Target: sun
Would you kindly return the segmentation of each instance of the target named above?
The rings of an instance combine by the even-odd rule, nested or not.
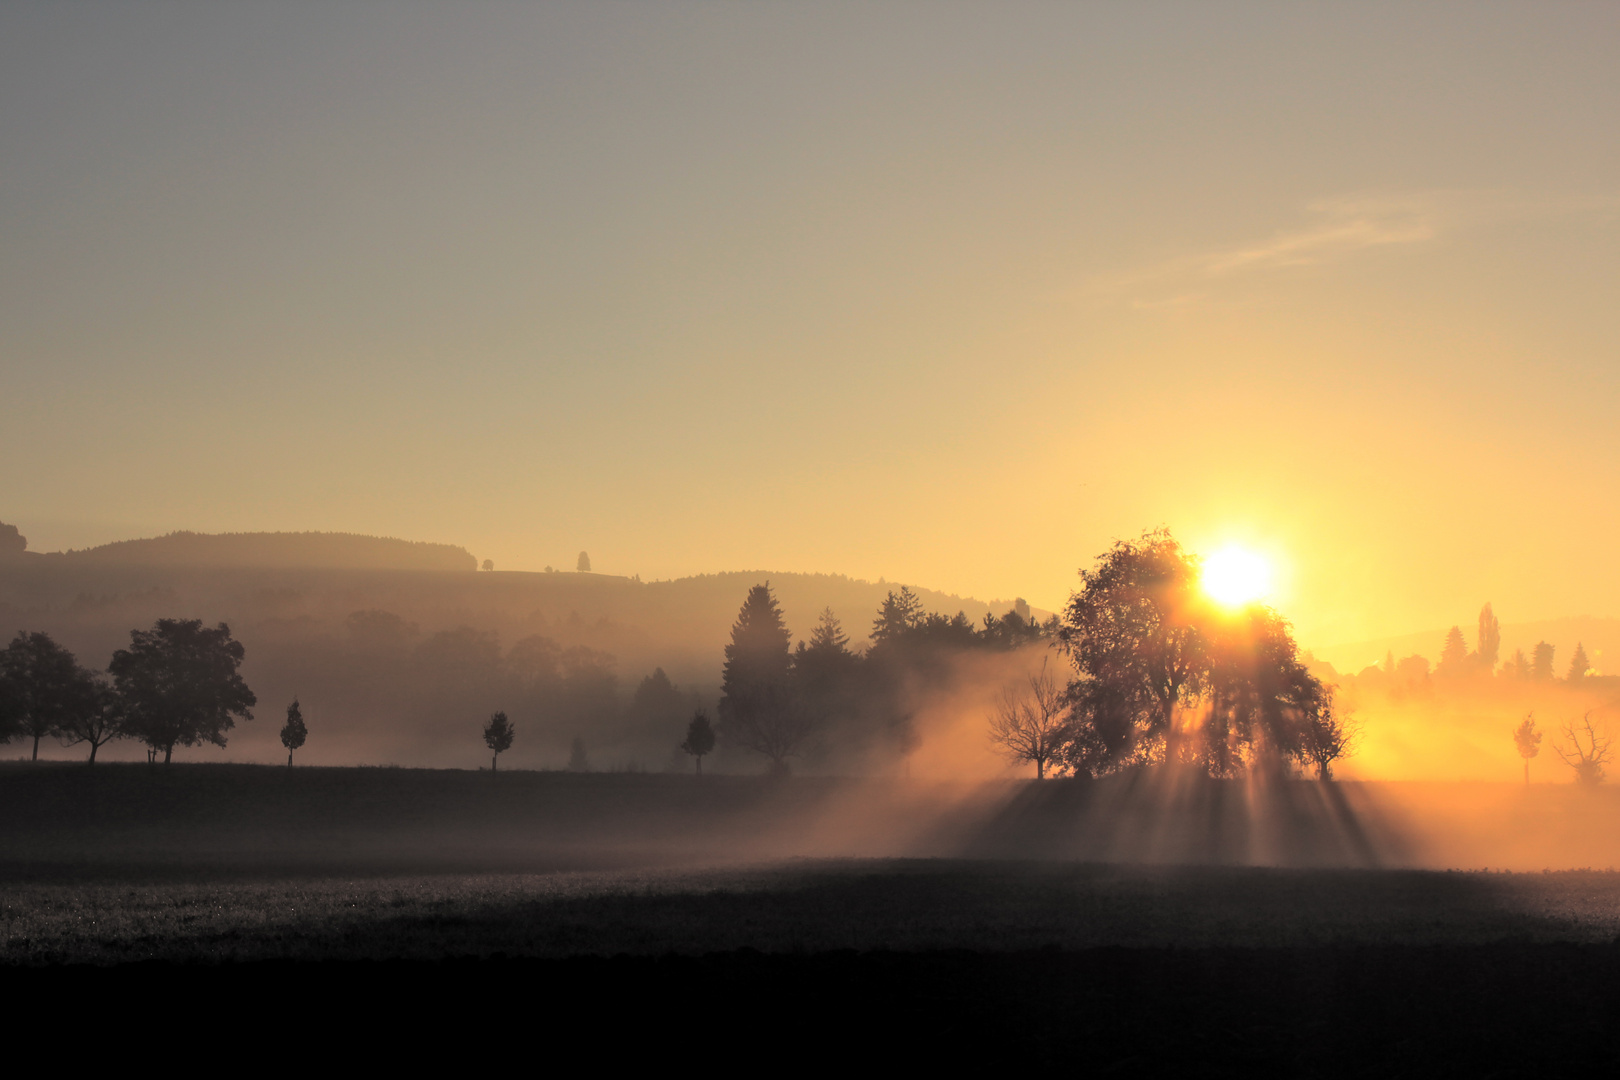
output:
[[[1269,561],[1263,556],[1251,550],[1236,546],[1227,546],[1206,557],[1202,562],[1201,584],[1204,591],[1217,602],[1227,607],[1240,607],[1262,599],[1270,593],[1273,581],[1273,570]]]

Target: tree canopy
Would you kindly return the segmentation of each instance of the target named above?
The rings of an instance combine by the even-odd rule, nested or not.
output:
[[[76,733],[84,729],[97,733],[99,745],[107,739],[100,737],[104,726],[110,728],[111,722],[104,714],[105,700],[93,674],[79,666],[73,654],[42,632],[20,632],[0,654],[0,731],[11,737],[32,739],[32,759],[37,761],[40,739],[60,735],[77,742]]]
[[[250,721],[256,699],[237,671],[244,657],[243,645],[233,639],[226,623],[209,629],[199,620],[159,619],[150,631],[132,630],[130,648],[116,651],[108,667],[123,705],[125,730],[171,761],[175,745],[191,746],[206,742],[224,747],[235,717]]]

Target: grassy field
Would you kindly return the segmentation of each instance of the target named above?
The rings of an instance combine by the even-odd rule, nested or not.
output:
[[[491,993],[590,1039],[667,1047],[692,1034],[675,1002],[698,1008],[714,1038],[738,1046],[787,1024],[799,1055],[871,1053],[908,1065],[931,1059],[1070,1068],[1079,1059],[1125,1075],[1175,1068],[1190,1075],[1511,1074],[1522,1068],[1593,1069],[1620,1054],[1620,875],[1603,869],[1523,873],[1438,871],[1394,865],[1438,844],[1432,812],[1427,835],[1406,820],[1437,798],[1425,788],[1377,796],[1349,787],[1330,800],[1314,784],[1256,795],[1231,784],[1158,791],[1124,783],[964,789],[825,780],[328,769],[4,766],[0,781],[0,992],[134,1002],[130,1017],[163,1003],[216,996],[271,1012],[290,994],[314,1014],[343,1015],[356,1000],[475,1027]],[[1579,836],[1607,806],[1564,792],[1470,792],[1448,812],[1484,826],[1484,809],[1531,825],[1544,840],[1562,820]],[[805,1042],[804,1023],[835,1026]]]

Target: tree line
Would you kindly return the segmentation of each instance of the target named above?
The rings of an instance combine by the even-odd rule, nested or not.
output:
[[[249,720],[257,700],[238,672],[245,652],[224,623],[208,628],[199,620],[159,619],[150,630],[133,630],[129,647],[115,652],[104,674],[81,667],[72,653],[43,632],[20,632],[0,655],[0,741],[31,740],[33,761],[44,738],[56,738],[68,745],[88,744],[92,764],[101,746],[126,737],[146,744],[149,762],[161,755],[168,764],[176,746],[223,745],[237,718]]]

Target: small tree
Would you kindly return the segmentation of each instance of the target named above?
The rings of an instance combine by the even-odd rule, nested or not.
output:
[[[510,748],[514,740],[515,730],[504,711],[497,711],[491,717],[483,731],[484,740],[493,753],[492,758],[492,771],[497,771],[499,754]]]
[[[1516,750],[1523,760],[1524,782],[1527,787],[1529,780],[1529,760],[1538,755],[1543,735],[1537,728],[1532,713],[1527,715],[1513,733]]]
[[[576,568],[578,572],[591,572],[591,561],[587,552],[582,550],[579,554]]]
[[[1300,723],[1298,760],[1314,766],[1318,781],[1332,781],[1332,767],[1334,762],[1350,754],[1361,735],[1359,724],[1348,716],[1340,716],[1330,695],[1308,710]]]
[[[1555,647],[1544,641],[1539,641],[1533,651],[1531,678],[1540,681],[1551,681],[1554,677],[1554,659]]]
[[[1011,760],[1035,764],[1038,780],[1044,779],[1047,767],[1056,759],[1069,737],[1068,712],[1064,693],[1049,673],[1044,659],[1040,672],[1029,676],[1022,682],[1005,688],[995,711],[989,718],[991,741]]]
[[[689,723],[685,739],[680,745],[681,750],[695,758],[696,775],[701,776],[701,759],[713,750],[716,740],[713,728],[706,714],[700,709],[694,714]]]
[[[1454,625],[1447,633],[1442,649],[1438,670],[1440,673],[1453,674],[1462,670],[1467,663],[1469,652],[1461,628]]]
[[[482,570],[489,572],[492,572],[495,568],[493,560],[486,558],[482,564]]]
[[[299,703],[296,698],[287,708],[287,719],[280,733],[281,742],[288,751],[288,768],[292,766],[293,752],[303,746],[307,737],[307,728],[301,712]]]
[[[1600,784],[1605,778],[1604,765],[1612,760],[1612,738],[1593,724],[1589,710],[1579,724],[1572,722],[1563,725],[1564,741],[1567,747],[1555,744],[1554,748],[1564,762],[1575,771],[1577,783],[1588,786]]]
[[[100,681],[94,681],[82,707],[72,711],[65,717],[56,734],[64,745],[90,744],[89,764],[94,765],[100,747],[114,740],[125,736],[119,699],[110,686]]]

